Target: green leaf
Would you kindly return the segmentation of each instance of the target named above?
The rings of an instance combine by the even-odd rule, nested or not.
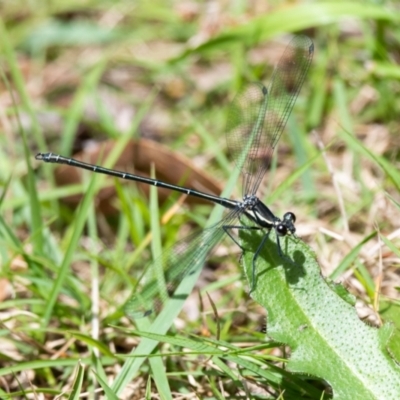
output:
[[[393,330],[391,325],[385,325],[379,329],[368,326],[359,320],[354,308],[326,283],[321,274],[315,253],[303,242],[288,236],[280,239],[283,256],[279,255],[274,231],[272,231],[257,259],[254,288],[251,296],[268,311],[268,335],[274,340],[291,347],[292,353],[287,366],[290,371],[322,378],[332,386],[335,399],[398,399],[400,391],[400,368],[386,350],[389,338]],[[242,230],[240,234],[243,246],[246,250],[243,260],[245,273],[251,285],[253,255],[257,252],[262,233]]]
[[[365,147],[363,143],[361,142],[354,136],[349,132],[343,129],[340,133],[342,137],[346,142],[354,151],[359,153],[363,155],[382,168],[386,175],[391,181],[397,190],[400,190],[400,174],[395,166],[385,158],[381,156],[377,155],[372,151]]]
[[[87,346],[91,348],[95,348],[102,352],[103,354],[112,358],[116,356],[109,350],[109,349],[105,344],[100,341],[95,339],[92,337],[77,331],[69,331],[69,332],[72,336],[86,344]]]
[[[22,46],[33,52],[43,51],[42,50],[51,46],[86,46],[92,44],[101,44],[109,42],[121,36],[122,33],[118,33],[114,30],[110,30],[92,22],[84,21],[63,22],[55,19],[50,19],[35,28]]]
[[[377,232],[373,232],[367,236],[348,253],[335,270],[331,273],[330,278],[334,279],[338,278],[341,274],[345,272],[356,259],[358,257],[359,253],[367,242],[376,236]]]
[[[251,46],[265,41],[279,34],[298,31],[309,28],[313,28],[351,17],[363,19],[368,19],[399,22],[400,18],[399,14],[379,5],[370,4],[363,2],[333,1],[327,2],[314,2],[311,8],[309,3],[296,3],[277,8],[271,12],[267,13],[263,13],[260,17],[252,19],[246,24],[243,24],[222,33],[197,47],[186,50],[176,58],[171,60],[171,62],[184,58],[193,53],[199,53],[226,48],[227,46],[239,43]]]
[[[400,323],[399,319],[400,311],[400,303],[395,301],[381,301],[379,305],[379,309],[380,315],[384,321],[389,322],[393,324],[395,328],[393,334],[389,340],[388,348],[391,353],[396,359],[400,359]]]
[[[303,394],[308,394],[314,398],[319,398],[320,391],[306,382],[300,377],[294,376],[281,369],[268,364],[268,368],[266,368],[266,362],[259,360],[257,356],[251,357],[249,349],[238,348],[230,343],[199,337],[195,337],[189,338],[177,335],[162,335],[154,333],[141,331],[129,331],[134,334],[157,342],[163,342],[168,343],[173,346],[178,346],[183,348],[192,350],[192,354],[200,354],[206,357],[212,356],[213,363],[218,366],[231,377],[232,381],[238,384],[239,379],[235,379],[236,369],[232,368],[230,373],[222,367],[222,363],[235,363],[242,369],[253,375],[259,382],[266,381],[271,386],[277,389],[284,390],[286,395],[292,392],[298,394],[300,390]],[[186,349],[182,355],[188,356],[189,354]],[[136,354],[135,357],[142,357],[146,355]],[[153,357],[160,357],[160,354],[154,354]],[[164,352],[163,356],[167,355]]]
[[[67,399],[72,400],[77,400],[80,398],[80,394],[82,389],[82,385],[84,377],[84,372],[85,372],[83,364],[79,361],[78,364],[76,368],[76,375],[72,389],[72,391]]]
[[[94,372],[102,388],[103,389],[107,399],[112,400],[117,400],[118,398],[114,392],[109,386],[105,380],[99,375]]]

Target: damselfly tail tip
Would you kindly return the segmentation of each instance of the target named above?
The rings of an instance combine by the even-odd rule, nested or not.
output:
[[[36,153],[35,159],[38,160],[44,160],[44,153],[38,153],[37,155]]]

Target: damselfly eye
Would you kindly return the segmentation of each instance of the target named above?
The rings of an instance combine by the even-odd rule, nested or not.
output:
[[[281,236],[285,236],[287,233],[287,227],[285,225],[281,224],[277,225],[276,229],[277,233]]]
[[[292,221],[294,224],[296,221],[296,217],[294,213],[290,212],[286,212],[283,217],[284,220],[287,221]]]

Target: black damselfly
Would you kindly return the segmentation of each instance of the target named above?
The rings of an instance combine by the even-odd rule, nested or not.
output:
[[[276,232],[278,251],[282,254],[279,238],[288,234],[295,235],[295,215],[291,212],[285,213],[282,219],[275,216],[272,212],[255,194],[269,166],[271,158],[304,81],[314,53],[312,40],[305,36],[295,36],[286,48],[273,73],[269,90],[261,83],[251,83],[233,101],[229,111],[226,135],[229,150],[243,174],[243,201],[232,200],[124,172],[108,169],[51,153],[38,153],[36,159],[51,163],[64,164],[124,179],[142,182],[159,187],[173,190],[204,199],[223,206],[229,210],[222,220],[213,226],[188,237],[165,251],[162,256],[153,262],[154,271],[163,271],[163,277],[155,278],[145,285],[143,291],[133,294],[126,307],[127,313],[134,318],[146,316],[159,311],[167,299],[173,296],[176,289],[185,277],[201,268],[208,253],[222,238],[225,232],[238,244],[236,240],[229,231],[233,229],[256,229],[266,231],[253,257],[251,291],[255,285],[256,260],[272,228]],[[242,223],[243,219],[248,219],[249,224]],[[165,282],[164,288],[160,282]]]

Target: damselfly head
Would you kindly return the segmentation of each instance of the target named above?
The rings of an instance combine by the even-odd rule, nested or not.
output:
[[[294,235],[296,230],[294,224],[296,220],[295,214],[291,212],[286,212],[283,217],[282,221],[277,225],[276,226],[276,231],[279,236],[284,236],[288,234],[290,234]]]

